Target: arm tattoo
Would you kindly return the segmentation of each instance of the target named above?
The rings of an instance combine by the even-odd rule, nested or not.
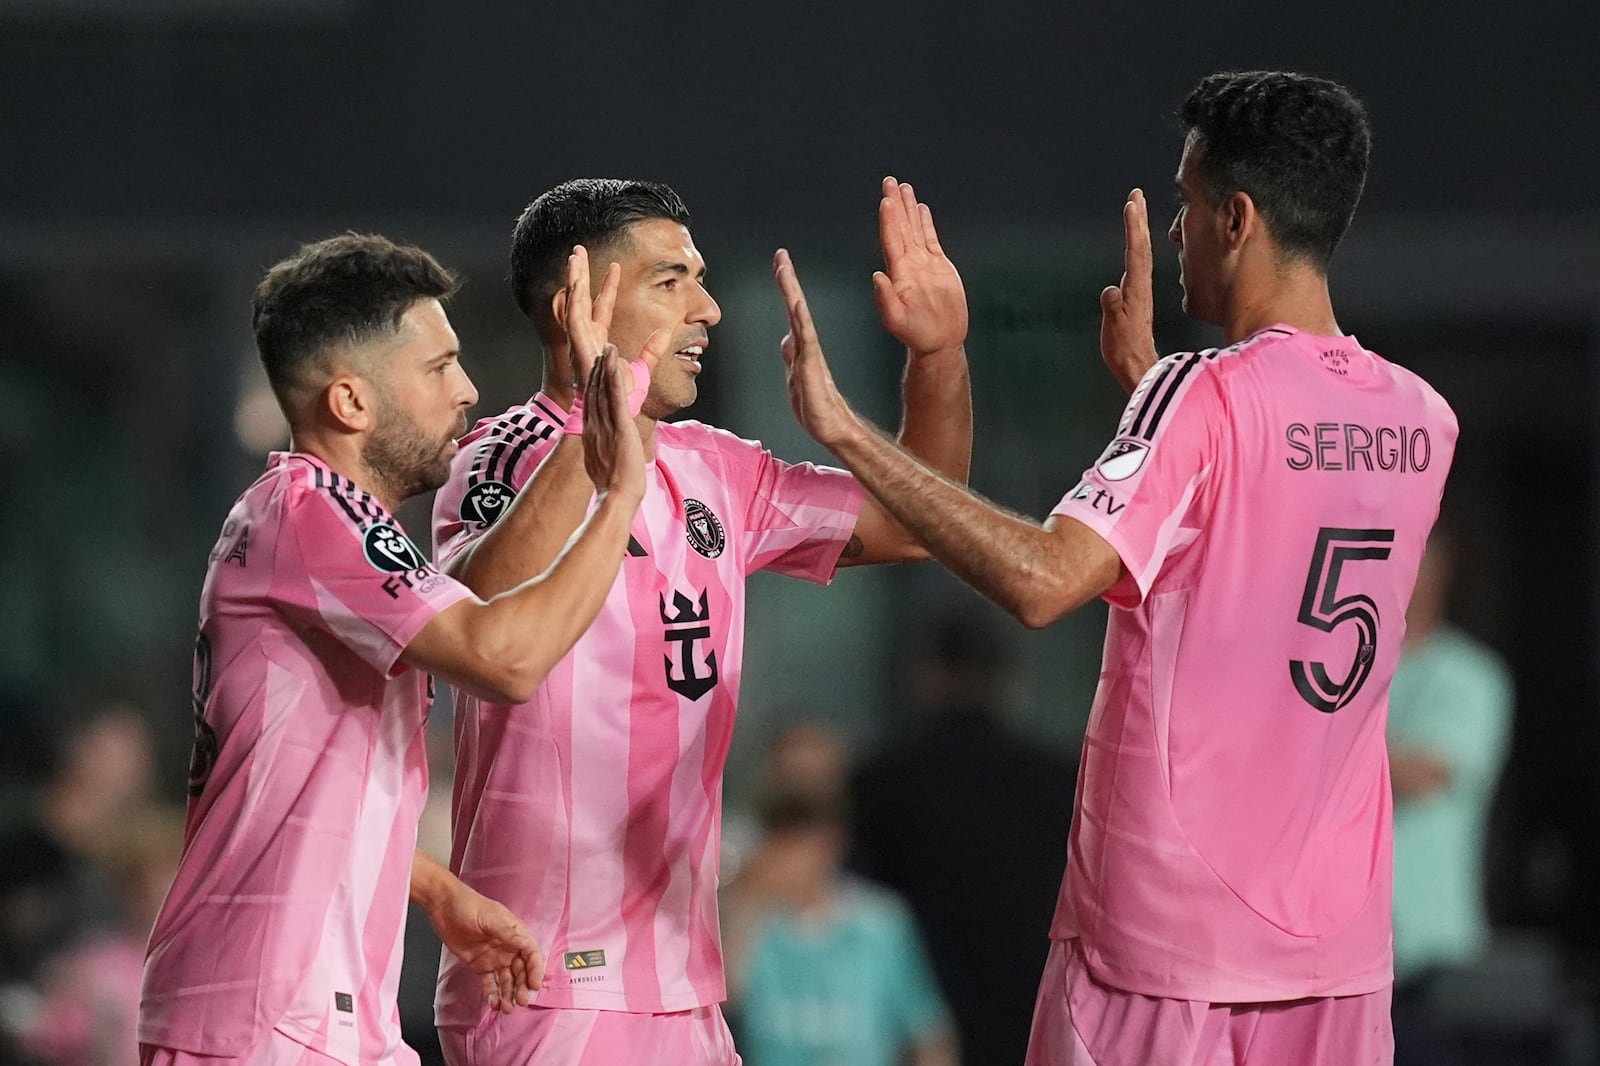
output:
[[[862,555],[864,550],[864,546],[859,536],[852,534],[849,540],[840,553],[840,557],[846,559],[853,559]]]

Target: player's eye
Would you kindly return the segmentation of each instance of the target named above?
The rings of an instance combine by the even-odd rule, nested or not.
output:
[[[660,283],[660,287],[670,291],[674,290],[678,285],[679,279],[675,278],[669,278]]]

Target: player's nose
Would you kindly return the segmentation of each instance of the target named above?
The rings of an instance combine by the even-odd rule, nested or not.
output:
[[[457,405],[464,407],[475,406],[479,399],[479,393],[468,374],[462,369],[460,379],[460,387],[457,394]]]
[[[716,325],[720,321],[722,314],[720,307],[703,286],[699,286],[699,293],[700,299],[692,310],[690,320],[708,326]]]

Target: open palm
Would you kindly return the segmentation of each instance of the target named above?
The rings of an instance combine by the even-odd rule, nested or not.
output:
[[[883,325],[913,353],[929,353],[959,347],[965,340],[968,328],[968,311],[963,283],[955,267],[941,247],[929,207],[917,200],[913,187],[890,177],[884,179],[879,211],[880,237],[887,268],[872,275],[876,300]]]

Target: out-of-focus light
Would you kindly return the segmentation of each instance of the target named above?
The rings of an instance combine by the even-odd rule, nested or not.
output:
[[[263,382],[249,385],[242,390],[235,414],[234,427],[239,442],[250,453],[262,455],[285,446],[289,439],[288,427],[270,387]]]

